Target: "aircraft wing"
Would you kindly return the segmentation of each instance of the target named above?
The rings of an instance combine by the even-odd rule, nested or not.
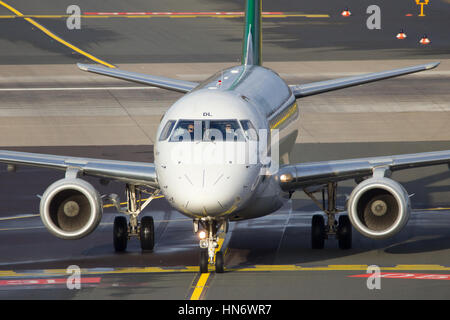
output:
[[[409,67],[391,70],[348,77],[331,80],[315,82],[301,85],[289,85],[296,98],[300,98],[322,93],[358,85],[391,78],[408,74],[432,69],[436,67],[441,63],[436,62]]]
[[[85,158],[62,156],[43,154],[20,152],[0,150],[0,163],[12,165],[31,166],[62,170],[74,169],[85,175],[130,183],[138,185],[143,185],[158,188],[158,183],[154,164],[149,163],[108,160]]]
[[[283,191],[293,191],[310,186],[315,186],[323,184],[351,179],[358,179],[372,176],[378,170],[385,170],[396,171],[411,168],[421,167],[445,164],[450,164],[450,150],[430,152],[390,156],[374,157],[333,161],[328,161],[305,163],[294,164],[281,167],[277,174],[277,178]]]
[[[89,64],[82,64],[78,63],[77,65],[81,70],[99,74],[111,77],[129,81],[147,85],[161,88],[179,92],[186,93],[190,91],[196,87],[199,83],[182,80],[174,79],[158,76],[144,74],[126,71],[115,68],[109,68],[97,65]]]

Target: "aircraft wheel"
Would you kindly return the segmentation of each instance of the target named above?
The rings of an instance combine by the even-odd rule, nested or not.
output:
[[[143,251],[152,250],[153,250],[154,246],[154,224],[153,217],[149,216],[146,216],[141,219],[139,235],[140,237],[141,248]]]
[[[216,254],[215,259],[215,263],[216,273],[224,273],[224,259],[222,251],[218,251]]]
[[[322,215],[314,215],[312,219],[311,240],[312,248],[315,249],[323,249],[324,247],[325,235],[325,226],[324,219]]]
[[[352,226],[349,218],[347,215],[343,215],[339,217],[338,225],[337,229],[338,243],[340,249],[350,249],[352,246]]]
[[[116,217],[115,217],[114,221],[113,234],[113,238],[114,248],[116,252],[121,252],[125,251],[127,247],[128,235],[128,230],[127,221],[126,217],[120,216]]]
[[[200,264],[199,262],[200,269],[200,273],[208,273],[208,251],[204,249],[201,249],[200,254]]]

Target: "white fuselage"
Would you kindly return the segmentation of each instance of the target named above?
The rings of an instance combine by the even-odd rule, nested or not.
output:
[[[272,174],[276,172],[278,163],[275,159],[280,155],[289,153],[296,139],[297,131],[298,109],[295,98],[286,83],[274,72],[264,67],[243,65],[220,71],[173,104],[164,115],[157,132],[157,140],[155,146],[155,159],[156,171],[161,191],[172,206],[182,213],[193,218],[205,218],[237,220],[258,217],[274,212],[281,207],[283,194]],[[267,159],[267,136],[278,132],[280,136],[272,136],[272,155]],[[223,131],[224,138],[206,138],[216,131],[220,137],[221,131],[212,128],[224,128],[225,124],[229,127]],[[258,135],[249,137],[248,122],[254,128]],[[186,130],[191,123],[195,124],[195,133],[188,134]],[[234,135],[229,135],[227,130],[233,125]],[[180,132],[186,135],[184,139],[178,139]]]

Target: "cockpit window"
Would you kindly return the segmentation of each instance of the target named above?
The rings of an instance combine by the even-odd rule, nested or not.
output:
[[[170,139],[171,142],[186,141],[194,141],[194,134],[195,122],[197,122],[197,127],[198,125],[198,121],[190,120],[180,120],[177,125]],[[201,126],[201,122],[200,120],[200,124]]]
[[[170,139],[171,142],[186,141],[203,141],[207,142],[212,141],[246,141],[242,129],[237,120],[180,120],[177,125]]]
[[[168,121],[161,132],[159,139],[159,141],[163,141],[167,139],[169,136],[176,122],[175,120],[172,120]]]
[[[244,131],[245,136],[248,140],[253,141],[257,141],[258,139],[258,135],[256,130],[250,120],[240,120],[241,124]]]

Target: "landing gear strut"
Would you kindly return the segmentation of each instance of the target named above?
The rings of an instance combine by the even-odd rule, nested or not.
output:
[[[343,211],[336,208],[337,188],[337,182],[331,182],[316,191],[310,191],[304,188],[304,191],[313,201],[326,215],[327,219],[326,224],[323,215],[314,215],[312,219],[311,244],[313,249],[323,249],[325,240],[329,238],[329,236],[334,236],[337,238],[340,249],[350,249],[352,244],[352,225],[347,215],[340,215],[338,221],[336,221],[336,215]],[[320,203],[314,195],[313,193],[322,191],[322,203]],[[328,201],[324,201],[326,197]],[[327,197],[324,196],[326,192]]]
[[[123,213],[129,216],[129,222],[127,225],[127,219],[123,216],[116,217],[114,221],[113,236],[114,247],[116,252],[122,252],[126,250],[128,240],[132,237],[137,237],[140,241],[142,251],[154,250],[154,224],[153,217],[147,215],[138,222],[138,216],[151,201],[159,194],[159,189],[151,192],[142,187],[134,185],[128,184],[126,185],[127,207],[121,207],[120,200],[116,194],[112,194],[107,197],[112,203],[119,213]],[[142,193],[150,194],[150,197],[144,201],[142,198]]]
[[[228,221],[223,220],[219,222],[214,220],[208,220],[194,220],[194,232],[197,233],[200,239],[200,259],[199,263],[200,269],[200,273],[208,273],[208,265],[215,265],[216,273],[224,273],[224,259],[222,251],[215,250],[219,247],[218,242],[218,234],[222,232],[226,234],[228,227]]]

